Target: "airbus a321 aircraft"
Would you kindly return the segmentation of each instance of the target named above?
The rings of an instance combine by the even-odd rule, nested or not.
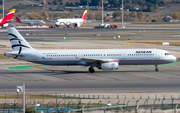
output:
[[[16,9],[12,9],[4,18],[0,20],[0,25],[1,25],[11,22],[13,19],[14,14]]]
[[[5,53],[4,55],[7,56],[18,59],[36,63],[50,65],[73,65],[90,66],[89,71],[89,72],[93,73],[95,72],[94,67],[97,67],[98,69],[107,70],[117,70],[119,65],[155,65],[155,72],[159,71],[157,66],[159,65],[157,64],[164,64],[171,63],[175,61],[176,61],[176,57],[172,55],[167,51],[159,49],[93,49],[72,49],[66,50],[68,49],[60,50],[39,50],[33,49],[17,30],[13,27],[7,27],[9,36],[13,51]]]
[[[87,10],[85,10],[83,14],[82,18],[78,19],[79,18],[75,19],[77,18],[73,19],[57,19],[56,23],[55,24],[56,27],[59,27],[61,25],[66,25],[69,29],[69,25],[72,25],[76,28],[81,26],[81,24],[83,24],[86,20]]]
[[[24,24],[33,25],[45,24],[46,23],[42,20],[22,20],[18,17],[16,15],[16,22]]]

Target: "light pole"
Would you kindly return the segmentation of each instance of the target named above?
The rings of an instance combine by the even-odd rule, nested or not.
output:
[[[110,102],[112,101],[109,101],[106,105],[107,110],[109,105],[110,106],[111,106]],[[105,110],[106,110],[106,109],[105,108]]]
[[[5,104],[6,102],[6,92],[4,92],[5,96]]]
[[[87,1],[87,13],[89,10],[89,1]]]
[[[23,86],[16,86],[17,88],[16,92],[19,93],[21,91],[23,94],[23,113],[25,113],[25,84],[23,82]]]
[[[101,99],[97,104],[97,108],[98,110],[98,106],[101,102]]]
[[[104,19],[103,16],[104,18],[103,11],[103,0],[102,1],[102,24],[104,24]]]
[[[117,113],[118,111],[118,105],[120,101],[120,99],[117,103]]]
[[[122,1],[122,29],[123,27],[123,0]]]
[[[90,101],[89,100],[88,107],[88,112],[89,110],[89,104],[92,102]]]
[[[4,0],[3,1],[3,19],[4,17]]]

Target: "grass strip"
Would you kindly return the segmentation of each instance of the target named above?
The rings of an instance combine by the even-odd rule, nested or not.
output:
[[[10,57],[4,56],[4,54],[0,54],[0,60],[13,59]]]

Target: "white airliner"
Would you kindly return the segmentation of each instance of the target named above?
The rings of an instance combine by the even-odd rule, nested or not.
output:
[[[95,72],[94,67],[97,67],[98,69],[107,70],[117,70],[119,65],[155,65],[155,72],[159,71],[157,66],[159,65],[157,64],[164,64],[171,63],[175,61],[176,61],[176,57],[172,55],[167,51],[159,49],[72,49],[66,50],[68,49],[60,50],[39,50],[33,49],[17,30],[13,27],[7,27],[9,36],[12,46],[13,51],[5,53],[4,55],[7,56],[27,61],[41,64],[52,65],[68,65],[66,66],[73,65],[90,66],[89,71],[91,73]]]
[[[55,26],[58,27],[61,25],[66,25],[69,29],[69,25],[71,25],[71,24],[76,28],[81,26],[81,24],[83,24],[86,20],[87,10],[85,10],[82,17],[83,18],[79,18],[75,19],[77,18],[73,19],[57,19],[56,23],[55,21]]]
[[[16,22],[24,24],[33,25],[45,24],[46,23],[42,20],[22,20],[18,17],[16,15]]]

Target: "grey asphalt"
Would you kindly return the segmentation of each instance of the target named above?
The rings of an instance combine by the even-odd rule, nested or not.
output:
[[[178,65],[171,67],[160,67],[160,72],[155,72],[153,68],[140,68],[120,69],[117,71],[104,71],[98,70],[94,73],[89,73],[86,68],[78,66],[78,69],[76,70],[77,67],[58,67],[63,69],[59,71],[45,70],[14,70],[0,69],[0,93],[6,92],[7,93],[14,93],[16,89],[15,85],[16,86],[21,85],[24,83],[26,84],[26,89],[31,93],[38,93],[36,94],[43,93],[81,93],[128,93],[129,90],[135,93],[162,93],[179,92],[180,90],[180,81],[179,83],[180,77],[179,70],[180,66]],[[122,67],[124,66],[119,66]]]
[[[123,35],[121,35],[121,38],[130,40],[128,39],[141,38],[146,38],[155,39],[162,38],[166,40],[168,39],[172,40],[176,40],[179,39],[179,35],[177,33],[175,34],[171,33],[167,34],[141,34],[135,35],[137,34],[132,34],[132,32],[143,32],[144,29],[147,32],[176,32],[180,32],[180,28],[135,28],[117,29],[101,29],[83,28],[77,28],[79,29],[73,28],[44,28],[40,29],[18,29],[18,30],[25,38],[28,37],[32,37],[26,40],[29,41],[35,41],[40,40],[38,41],[43,41],[43,39],[35,39],[38,37],[73,37],[76,39],[78,39],[78,37],[97,37],[93,35],[96,34],[100,34],[109,33],[113,35],[103,36],[98,36],[103,38],[105,37],[114,38],[114,36],[117,37],[116,35],[126,33]],[[0,36],[0,40],[6,40],[10,39],[8,37],[7,30],[0,30],[1,35]],[[73,36],[72,34],[77,34]],[[114,33],[116,34],[113,34]],[[128,34],[129,33],[131,34]]]
[[[35,34],[88,34],[105,33],[116,33],[133,32],[139,32],[141,31],[142,33],[144,29],[147,32],[157,32],[174,31],[180,31],[180,28],[133,28],[117,29],[103,29],[87,28],[35,28],[37,29],[31,28],[33,29],[27,29],[21,30],[23,29],[19,29],[17,30],[21,32],[19,33],[26,34],[32,34],[30,33]],[[3,35],[7,35],[7,30],[0,30],[2,36]]]
[[[35,30],[33,31],[27,31],[26,33],[32,34],[30,33],[37,34],[68,34],[66,35],[71,34],[90,34],[105,33],[117,33],[132,32],[140,32],[140,29],[142,33],[144,29],[147,32],[157,32],[172,31],[180,31],[180,28],[165,28],[167,29],[163,28],[134,28],[118,29],[103,29],[87,28],[68,28],[70,29],[66,28],[55,28],[49,29],[51,28],[47,29],[48,28],[44,29],[29,29],[31,30]]]
[[[63,67],[69,69],[67,70],[63,70],[56,72],[49,70],[14,70],[0,69],[0,93],[4,93],[4,91],[7,93],[15,93],[16,87],[14,86],[22,85],[22,83],[26,83],[26,89],[31,93],[38,93],[36,94],[43,93],[84,93],[128,93],[129,90],[135,93],[155,93],[180,92],[180,81],[179,83],[180,78],[179,73],[180,66],[177,65],[172,67],[160,67],[160,72],[154,72],[154,68],[136,68],[126,69],[115,71],[105,71],[97,70],[96,73],[91,74],[84,68],[77,66],[80,68],[77,70],[71,70],[71,68],[77,68],[75,67],[70,67],[70,69],[68,67]],[[77,34],[108,33],[139,32],[139,30],[143,30],[143,28],[131,29],[88,29],[90,28],[85,29],[79,28],[81,29],[65,29],[60,28],[56,29],[36,29],[20,30],[20,33],[24,35],[29,34],[45,34],[50,36],[52,34]],[[145,28],[146,32],[161,31],[180,31],[180,28],[167,28],[165,29],[161,28],[159,29],[146,29]],[[7,39],[8,35],[6,30],[0,30],[1,35],[0,39]],[[33,38],[27,40],[37,40]],[[148,38],[153,36],[147,35]],[[161,37],[161,35],[157,35],[157,37]],[[176,51],[180,49],[177,48]],[[29,35],[26,37],[30,37]],[[37,36],[31,35],[35,37]],[[36,39],[40,41],[42,40]],[[39,35],[42,36],[44,35]]]

